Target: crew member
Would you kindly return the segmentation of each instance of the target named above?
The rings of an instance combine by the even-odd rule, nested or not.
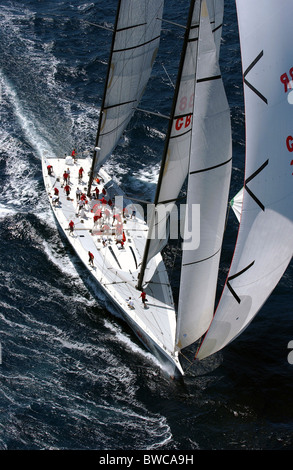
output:
[[[89,258],[89,264],[93,266],[94,256],[90,251],[88,252]]]
[[[71,233],[73,232],[74,228],[74,222],[71,220],[69,223],[69,229]]]

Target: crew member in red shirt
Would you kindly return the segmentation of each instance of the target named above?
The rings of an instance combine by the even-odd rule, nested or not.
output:
[[[64,188],[64,189],[68,198],[69,194],[70,196],[70,186],[67,184]]]
[[[94,256],[90,251],[88,252],[89,258],[89,265],[90,263],[93,267]]]
[[[142,300],[142,302],[144,306],[145,309],[146,307],[146,294],[143,290],[140,296]]]
[[[73,232],[74,228],[74,222],[71,220],[69,223],[69,227],[71,234]]]

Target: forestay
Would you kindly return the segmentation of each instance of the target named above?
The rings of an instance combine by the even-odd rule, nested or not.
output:
[[[291,39],[293,7],[292,0],[285,0],[281,3],[274,0],[236,0],[237,8],[245,89],[246,131],[246,164],[243,205],[237,243],[231,267],[217,311],[197,356],[201,359],[218,351],[240,334],[248,325],[262,306],[282,276],[292,257],[293,249],[293,187],[292,162],[293,140],[292,134],[293,102],[290,98],[292,91],[290,72],[293,68]]]
[[[150,76],[159,45],[161,29],[161,22],[163,11],[163,0],[119,0],[109,65],[103,101],[101,109],[99,127],[95,146],[99,151],[95,150],[93,165],[93,173],[96,174],[101,166],[111,154],[133,114],[140,100]]]
[[[232,155],[232,148],[230,112],[218,63],[218,53],[213,34],[210,20],[205,1],[203,0],[200,18],[197,75],[195,93],[187,197],[187,210],[185,224],[178,315],[177,340],[178,347],[182,348],[191,344],[205,333],[213,317],[220,256],[226,216],[231,173]],[[200,209],[200,214],[192,210],[197,204]]]

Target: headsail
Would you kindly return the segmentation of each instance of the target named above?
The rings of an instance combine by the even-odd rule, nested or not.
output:
[[[292,27],[293,3],[289,0],[282,1],[282,6],[274,0],[236,0],[240,37],[245,89],[246,131],[246,163],[243,206],[236,248],[227,281],[216,313],[199,351],[197,358],[201,359],[218,351],[240,334],[248,325],[262,306],[282,276],[292,258],[293,248],[293,190],[292,159],[293,143],[292,130],[293,102],[290,98],[293,88],[290,75],[292,68],[291,33]]]
[[[120,0],[118,6],[106,83],[94,153],[91,178],[111,154],[133,114],[140,100],[149,78],[159,45],[164,0]]]
[[[231,133],[230,112],[218,63],[218,52],[212,31],[210,18],[204,1],[203,0],[199,29],[199,36],[197,78],[195,93],[188,184],[185,227],[178,311],[177,344],[180,349],[193,343],[205,333],[213,317],[219,264],[227,209],[232,163],[232,140]],[[192,208],[195,204],[200,206],[200,217],[193,221]],[[191,232],[190,241],[186,232]],[[199,239],[195,234],[199,230]]]

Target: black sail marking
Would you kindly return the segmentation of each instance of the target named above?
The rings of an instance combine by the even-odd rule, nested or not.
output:
[[[112,247],[110,246],[109,245],[109,249],[114,258],[118,265],[120,269],[122,269],[118,260],[114,252]]]
[[[229,163],[232,159],[232,157],[225,161],[211,167],[205,168],[198,170],[191,171],[189,174],[191,174],[190,175],[208,171],[213,170],[220,167],[225,165]]]
[[[221,75],[215,75],[217,76],[212,76],[199,79],[197,79],[197,83],[205,82],[207,81],[218,80],[222,78]]]
[[[135,262],[136,268],[137,270],[138,265],[137,264],[137,260],[134,252],[132,246],[129,246],[130,250],[131,251]]]
[[[230,291],[236,300],[240,305],[241,301],[241,300],[232,287],[230,283],[230,281],[240,276],[241,275],[253,266],[255,261],[254,261],[248,265],[248,266],[237,273],[231,276],[227,279],[227,286]]]
[[[123,52],[140,48],[146,46],[146,45],[151,43],[155,41],[161,37],[159,36],[152,38],[149,40],[143,43],[133,46],[132,46],[125,48],[121,49],[117,49],[113,50],[113,53],[118,53]]]
[[[259,168],[259,169],[254,172],[251,176],[247,178],[244,184],[244,186],[246,190],[249,194],[264,212],[265,209],[265,207],[262,203],[255,195],[247,186],[247,182],[248,183],[260,173],[268,164],[269,160],[268,160],[262,164]]]
[[[260,98],[267,104],[268,104],[268,102],[266,98],[261,94],[259,90],[258,90],[245,78],[246,76],[250,71],[262,57],[264,53],[261,51],[260,53],[249,66],[244,73],[244,83]]]

